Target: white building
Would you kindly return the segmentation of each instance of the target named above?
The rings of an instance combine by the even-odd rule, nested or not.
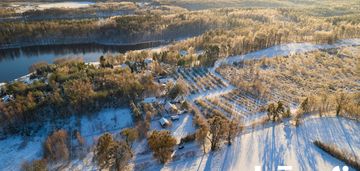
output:
[[[2,101],[5,103],[7,103],[13,99],[13,96],[11,95],[6,95],[2,97],[1,100]]]
[[[124,63],[120,65],[120,68],[123,69],[128,69],[129,68],[130,70],[130,67],[126,64]]]
[[[163,128],[170,125],[170,123],[166,118],[162,117],[159,121],[160,124]]]
[[[166,84],[170,82],[174,82],[174,79],[172,78],[159,78],[159,83],[164,84]]]
[[[178,111],[177,107],[175,106],[177,105],[172,104],[169,102],[168,101],[165,105],[165,110],[169,113],[177,113]]]
[[[153,59],[151,58],[146,58],[144,61],[144,63],[148,65],[149,64],[153,63]]]
[[[153,61],[154,62],[152,58],[146,58],[144,61],[145,64],[147,69],[150,69],[148,70],[152,69],[153,65]]]

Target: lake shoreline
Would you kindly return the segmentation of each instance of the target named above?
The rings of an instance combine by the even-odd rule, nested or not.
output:
[[[52,42],[48,41],[35,43],[22,43],[20,44],[16,43],[14,44],[0,45],[0,51],[11,50],[25,48],[30,48],[40,46],[63,46],[82,45],[91,45],[110,46],[139,46],[144,45],[157,44],[157,43],[161,45],[170,43],[175,41],[177,40],[151,40],[149,41],[145,41],[130,43],[113,42],[101,41],[74,41]]]
[[[100,43],[83,43],[61,44],[56,44],[38,45],[19,47],[15,47],[4,49],[0,49],[0,82],[10,82],[17,78],[25,75],[28,73],[28,69],[33,63],[42,62],[52,63],[54,59],[63,57],[67,57],[80,56],[84,58],[84,62],[92,62],[97,61],[100,56],[108,54],[117,54],[126,53],[126,52],[165,46],[173,42],[174,41],[148,41],[146,42],[137,43],[131,44],[115,44],[110,42]],[[6,72],[11,74],[5,74]]]

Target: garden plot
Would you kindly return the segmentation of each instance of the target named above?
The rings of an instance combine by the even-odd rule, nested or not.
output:
[[[228,58],[230,63],[216,70],[218,72],[235,86],[248,92],[253,92],[256,84],[255,91],[263,93],[260,95],[268,101],[274,102],[281,101],[288,105],[292,108],[296,108],[301,101],[307,97],[318,95],[333,95],[339,92],[351,93],[358,92],[360,85],[358,81],[360,79],[357,68],[359,59],[358,54],[360,47],[358,46],[345,47],[349,42],[345,41],[344,44],[332,45],[328,47],[314,46],[311,51],[299,51],[292,55],[286,53],[288,48],[271,49],[278,51],[274,57],[272,54],[261,56],[255,56],[259,53],[254,53],[246,58],[237,58],[235,62],[241,62],[240,65],[232,65],[231,59],[235,58]],[[357,45],[358,39],[356,39],[353,45]],[[299,47],[294,47],[296,52]],[[254,57],[255,60],[249,57]]]
[[[187,86],[192,94],[200,93],[209,91],[213,90],[217,90],[225,88],[228,86],[221,78],[219,78],[212,73],[206,68],[193,68],[191,69],[179,68],[177,73],[173,75],[173,78],[177,79],[178,78],[182,78],[186,81],[187,85]]]
[[[294,97],[290,95],[282,93],[280,93],[277,91],[272,91],[271,94],[271,99],[270,97],[269,101],[276,101],[274,102],[280,101],[284,102],[290,106],[290,107],[295,108],[298,106],[297,99]]]
[[[210,101],[207,99],[198,99],[195,101],[195,105],[196,103],[200,109],[204,114],[207,117],[211,117],[214,112],[216,111],[221,113],[229,119],[232,119],[234,115],[232,112],[234,111],[228,111],[220,106],[218,106],[214,104]]]
[[[237,103],[242,105],[248,112],[249,113],[254,112],[258,112],[262,106],[266,105],[266,102],[262,100],[256,98],[252,95],[247,93],[240,90],[236,90],[227,94],[223,95],[223,99],[224,98],[228,100],[237,102]]]
[[[261,112],[262,107],[267,104],[265,102],[260,100],[256,99],[250,95],[244,94],[237,90],[235,90],[228,93],[225,93],[214,96],[210,96],[195,100],[195,103],[204,114],[208,117],[210,117],[212,113],[216,110],[223,114],[229,119],[236,117],[240,118],[244,123],[250,123],[258,119],[260,119],[267,115],[263,112]]]

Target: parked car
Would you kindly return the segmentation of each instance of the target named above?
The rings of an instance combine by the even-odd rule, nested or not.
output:
[[[181,111],[181,115],[182,114],[188,113],[188,110],[185,110]]]
[[[178,145],[178,149],[183,149],[184,147],[184,142],[182,140]]]

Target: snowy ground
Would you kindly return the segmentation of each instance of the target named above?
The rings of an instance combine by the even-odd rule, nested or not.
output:
[[[147,143],[146,138],[142,140],[134,143],[132,149],[134,153],[134,157],[132,165],[136,165],[135,168],[139,168],[140,167],[157,165],[158,163],[153,157],[153,153],[147,147]],[[172,126],[165,129],[171,131],[172,135],[176,137],[179,142],[182,137],[195,132],[195,128],[193,125],[193,116],[190,114],[181,114],[178,121],[173,121]],[[64,170],[96,170],[96,164],[92,162],[93,154],[91,151],[84,159],[80,160],[72,161]],[[151,130],[164,130],[160,125],[158,121],[151,121]],[[188,151],[198,150],[197,144],[193,144],[190,146],[187,145],[186,149],[179,152],[184,153]],[[178,154],[176,151],[175,153],[177,156]]]
[[[92,117],[83,117],[79,119],[73,118],[69,120],[63,121],[56,121],[56,123],[48,123],[34,136],[27,140],[22,137],[18,136],[10,137],[4,140],[0,141],[0,163],[0,170],[5,170],[10,171],[15,170],[19,170],[23,162],[41,158],[42,156],[42,146],[48,134],[57,129],[62,128],[69,130],[79,130],[81,134],[85,139],[88,145],[92,145],[94,139],[106,132],[114,133],[119,132],[122,128],[130,126],[132,122],[131,114],[129,109],[104,109],[96,115]]]
[[[333,158],[317,148],[311,143],[318,139],[326,143],[333,143],[337,146],[345,149],[349,152],[356,154],[360,159],[360,123],[342,118],[318,118],[316,119],[309,119],[302,125],[296,128],[285,124],[276,125],[245,134],[237,138],[232,146],[223,148],[218,152],[202,155],[202,151],[200,147],[194,143],[186,145],[185,149],[176,151],[176,156],[180,156],[178,159],[165,165],[160,165],[153,161],[152,153],[145,151],[144,155],[138,154],[144,151],[146,144],[146,140],[135,144],[135,154],[137,154],[133,162],[137,164],[146,162],[151,164],[145,170],[253,170],[256,165],[262,166],[262,170],[275,170],[278,165],[291,165],[294,170],[331,170],[335,166],[344,164],[338,160]],[[42,145],[47,135],[56,129],[63,128],[73,130],[78,129],[86,140],[88,145],[91,145],[96,138],[105,132],[118,133],[121,129],[132,125],[131,113],[129,109],[107,109],[102,111],[97,115],[93,117],[72,118],[66,121],[54,121],[45,125],[43,129],[30,139],[25,140],[21,137],[15,136],[0,141],[0,170],[19,170],[22,162],[39,158],[42,156]],[[211,71],[215,76],[227,83],[220,75],[215,72],[216,67],[223,63],[231,64],[240,60],[283,55],[344,46],[360,45],[360,39],[353,39],[349,40],[343,40],[333,45],[317,45],[306,43],[294,43],[281,45],[240,56],[231,57],[217,61],[215,66]],[[178,140],[183,137],[191,133],[195,132],[192,119],[192,115],[188,114],[180,115],[180,121],[174,121],[172,127],[168,128]],[[233,90],[233,86],[229,85],[225,88],[207,91],[188,96],[187,99],[191,102],[196,99],[215,96],[227,93]],[[70,167],[66,170],[94,170],[94,163],[92,163],[92,153],[89,153],[82,161],[72,161]],[[151,129],[161,130],[162,129],[157,121],[151,122]],[[192,156],[194,152],[196,157],[187,157]]]
[[[203,155],[176,162],[172,162],[164,166],[157,166],[150,169],[153,170],[228,170],[255,170],[255,166],[261,166],[263,170],[276,170],[277,166],[287,165],[292,166],[292,170],[313,170],[330,171],[336,166],[343,166],[343,163],[320,150],[311,143],[315,140],[320,140],[326,143],[333,143],[342,148],[360,157],[360,138],[357,133],[360,132],[360,123],[358,122],[342,118],[319,118],[309,120],[297,128],[286,124],[275,125],[267,128],[242,135],[236,139],[232,146],[222,148],[220,151]]]
[[[172,126],[171,126],[165,129],[171,131],[172,135],[177,138],[178,142],[179,142],[181,138],[186,136],[195,132],[195,128],[193,124],[193,116],[190,114],[183,114],[178,116],[180,117],[178,121],[172,121]],[[154,121],[152,122],[151,123],[151,130],[164,130],[164,128],[161,127],[158,121]]]

